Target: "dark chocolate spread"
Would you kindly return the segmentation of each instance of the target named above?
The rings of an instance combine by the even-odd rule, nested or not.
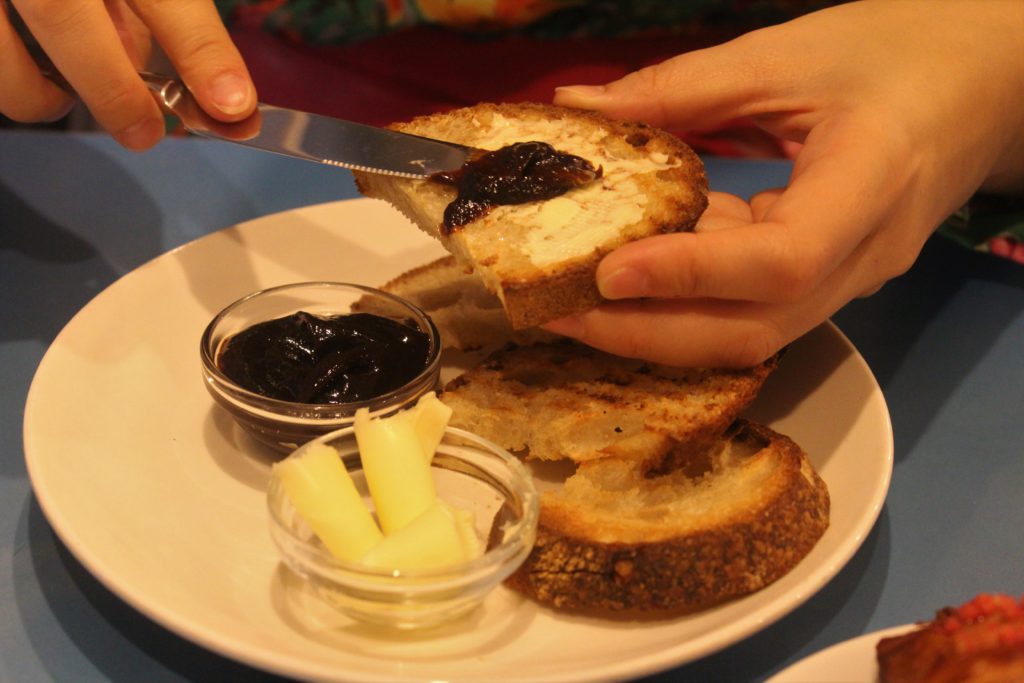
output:
[[[471,158],[458,171],[434,174],[431,179],[457,187],[458,197],[447,206],[444,215],[444,228],[447,234],[480,217],[497,205],[516,204],[553,198],[600,177],[603,171],[581,157],[558,151],[545,142],[520,142]]]
[[[425,369],[429,352],[429,337],[419,330],[388,318],[365,313],[320,317],[301,311],[289,316],[256,324],[229,338],[218,355],[217,364],[221,371],[238,385],[266,397],[292,402],[316,404],[334,404],[368,400],[402,387]]]

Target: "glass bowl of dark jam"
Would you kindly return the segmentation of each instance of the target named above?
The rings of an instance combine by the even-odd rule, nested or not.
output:
[[[267,494],[270,535],[294,581],[289,589],[309,593],[355,621],[398,630],[433,628],[461,618],[469,620],[491,593],[525,561],[535,542],[539,515],[539,495],[528,469],[505,449],[477,435],[448,426],[430,463],[437,499],[452,508],[471,514],[471,527],[480,551],[449,565],[402,570],[343,560],[331,553],[297,510],[279,477],[272,475]],[[329,455],[340,458],[359,494],[369,509],[375,509],[364,474],[354,428],[346,428],[311,441],[288,457],[297,458],[325,443],[336,451]],[[427,527],[418,527],[414,538],[423,543],[437,543]]]
[[[210,394],[254,439],[286,454],[309,440],[351,424],[356,410],[365,406],[373,416],[384,416],[412,405],[421,395],[436,388],[439,379],[441,346],[439,332],[427,314],[410,302],[378,289],[350,283],[306,282],[279,286],[255,292],[227,306],[213,318],[202,335],[200,350],[204,381]]]

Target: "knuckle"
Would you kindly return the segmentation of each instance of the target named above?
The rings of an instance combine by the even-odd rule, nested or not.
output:
[[[628,358],[643,359],[650,359],[653,355],[653,340],[648,330],[639,326],[630,326],[619,330],[619,338],[616,345],[618,354]]]
[[[731,339],[727,340],[723,347],[722,365],[732,367],[750,367],[763,362],[781,349],[785,342],[783,334],[774,325],[765,324],[747,331],[738,333]]]
[[[918,253],[910,250],[897,250],[892,256],[892,260],[889,267],[885,272],[885,280],[894,278],[904,274],[913,266],[917,259]]]
[[[182,48],[181,59],[193,61],[195,63],[201,64],[208,60],[220,55],[224,52],[224,42],[213,35],[206,33],[197,33],[190,36],[182,42]]]
[[[674,297],[701,296],[715,294],[717,278],[714,268],[715,260],[683,249],[677,249],[667,253],[665,258],[658,261],[663,266],[651,272],[652,281],[651,294],[663,297]]]
[[[112,81],[100,89],[91,91],[88,97],[82,96],[89,109],[99,122],[116,137],[158,114],[155,104],[141,84],[127,80],[118,82]]]
[[[667,110],[666,95],[675,90],[673,69],[665,63],[645,67],[633,72],[611,85],[612,90],[619,90],[622,97],[632,102],[644,102],[645,111],[644,120],[651,125],[660,126],[671,119],[671,112]]]
[[[793,303],[801,300],[812,294],[823,278],[825,260],[822,255],[808,252],[804,250],[798,252],[788,249],[777,253],[769,268],[770,272],[772,299],[782,303]]]
[[[20,3],[18,9],[24,21],[35,30],[61,33],[74,30],[79,23],[79,19],[87,9],[82,3],[68,2],[64,0],[35,0],[29,3]]]
[[[127,82],[111,81],[102,88],[93,92],[89,99],[90,109],[99,112],[127,112],[126,119],[136,118],[140,107],[137,88]]]

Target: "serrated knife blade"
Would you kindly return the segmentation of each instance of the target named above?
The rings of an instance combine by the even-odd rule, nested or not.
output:
[[[183,82],[170,76],[141,71],[139,75],[150,90],[161,109],[179,119],[186,130],[196,135],[229,142],[277,154],[353,170],[410,178],[424,178],[438,173],[456,171],[481,150],[453,143],[291,109],[260,103],[250,117],[238,122],[228,123],[212,118],[203,111]],[[70,92],[74,92],[65,78],[44,59],[40,58],[44,75]]]
[[[438,173],[459,170],[477,149],[452,143],[408,134],[358,123],[260,103],[253,115],[238,123],[225,123],[212,118],[201,109],[184,84],[179,79],[147,72],[139,72],[161,108],[179,118],[186,130],[196,135],[230,142],[278,154],[359,171],[413,178],[423,178]]]

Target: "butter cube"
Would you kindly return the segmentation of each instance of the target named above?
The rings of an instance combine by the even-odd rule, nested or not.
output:
[[[281,461],[273,466],[272,475],[277,477],[291,503],[332,555],[345,561],[357,561],[371,548],[380,542],[382,534],[334,448],[323,444],[315,444],[307,448],[298,456]]]
[[[367,409],[360,409],[355,415],[354,430],[368,487],[376,507],[378,521],[385,535],[393,534],[424,513],[436,501],[436,492],[428,457],[424,451],[416,432],[413,420],[402,414],[383,419],[370,419]]]
[[[392,570],[428,570],[456,564],[470,557],[464,546],[463,533],[452,509],[441,501],[435,501],[428,509],[401,529],[387,536],[362,557],[361,562],[367,566]]]
[[[439,400],[434,392],[429,392],[421,397],[415,406],[410,411],[414,420],[417,437],[429,463],[432,459],[443,437],[445,429],[452,413],[452,408]]]

